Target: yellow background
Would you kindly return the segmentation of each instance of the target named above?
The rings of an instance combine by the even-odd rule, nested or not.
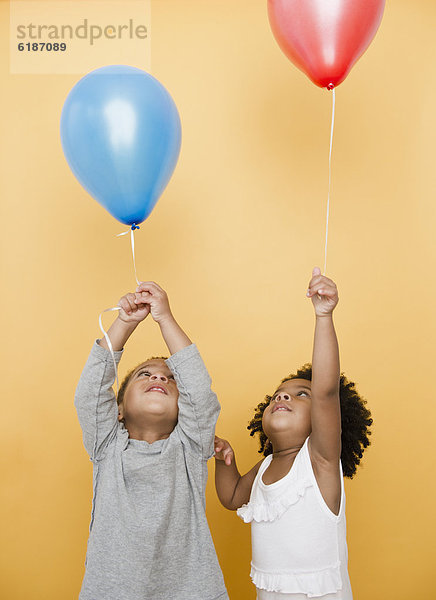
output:
[[[328,146],[331,98],[291,65],[279,49],[269,29],[265,0],[152,0],[152,70],[171,93],[180,111],[183,127],[182,153],[174,176],[154,211],[136,235],[139,276],[158,281],[168,292],[175,316],[200,347],[223,407],[217,432],[233,442],[242,471],[257,462],[257,445],[245,429],[253,408],[284,376],[311,358],[313,310],[304,293],[313,266],[323,262]],[[375,420],[372,444],[355,479],[346,483],[350,575],[356,600],[430,600],[434,598],[435,466],[434,435],[436,416],[434,389],[435,286],[436,82],[436,6],[433,0],[397,0],[388,2],[381,28],[370,48],[337,91],[328,272],[338,283],[341,301],[335,314],[343,369],[367,399]],[[10,75],[8,60],[8,2],[0,2],[1,128],[2,367],[1,502],[1,597],[10,600],[76,599],[81,585],[91,505],[91,465],[84,450],[73,404],[74,388],[94,338],[99,335],[97,314],[135,286],[128,237],[114,237],[125,229],[80,188],[63,157],[59,136],[59,117],[65,97],[79,77],[70,75]],[[214,493],[212,464],[207,496],[209,521],[232,600],[255,598],[249,578],[249,527],[220,506]],[[148,320],[128,344],[119,374],[144,357],[166,351],[155,324]]]

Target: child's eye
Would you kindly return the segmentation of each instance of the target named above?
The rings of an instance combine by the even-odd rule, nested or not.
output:
[[[308,393],[304,391],[301,391],[297,393],[297,396],[304,395],[304,396],[308,396]]]
[[[150,376],[150,373],[147,371],[141,371],[138,373],[138,377],[142,375]]]

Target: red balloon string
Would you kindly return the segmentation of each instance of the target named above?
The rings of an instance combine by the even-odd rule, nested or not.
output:
[[[323,274],[326,275],[327,259],[328,233],[329,223],[330,202],[331,186],[331,171],[333,138],[335,115],[335,89],[333,86],[332,93],[332,106],[331,127],[330,138],[329,161],[329,170],[328,189],[327,208],[326,223],[325,246],[325,252],[324,267]]]

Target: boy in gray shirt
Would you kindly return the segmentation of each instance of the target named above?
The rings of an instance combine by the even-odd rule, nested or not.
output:
[[[93,502],[85,573],[79,600],[229,600],[205,515],[205,489],[207,477],[207,460],[213,455],[214,429],[220,408],[216,396],[210,389],[211,380],[196,347],[178,325],[171,312],[166,293],[154,282],[141,283],[136,292],[121,297],[119,315],[108,331],[117,364],[128,338],[149,313],[158,324],[171,355],[169,359],[151,358],[126,375],[116,400],[112,387],[115,377],[113,361],[105,339],[97,341],[93,347],[78,384],[75,403],[83,433],[84,444],[93,464]]]

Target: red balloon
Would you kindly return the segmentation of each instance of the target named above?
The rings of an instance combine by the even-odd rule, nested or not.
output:
[[[385,0],[268,0],[268,12],[271,28],[279,45],[287,57],[317,85],[331,89],[341,83],[346,77],[354,64],[366,50],[376,33],[383,15]]]

